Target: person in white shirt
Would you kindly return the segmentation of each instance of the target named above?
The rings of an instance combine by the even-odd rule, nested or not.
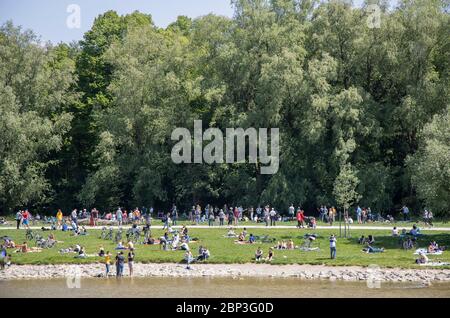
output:
[[[394,227],[392,231],[392,236],[394,237],[398,237],[399,235],[399,233],[397,227]]]
[[[337,240],[335,235],[332,235],[330,238],[329,243],[330,241],[330,247],[331,259],[335,259],[336,257],[336,246]]]

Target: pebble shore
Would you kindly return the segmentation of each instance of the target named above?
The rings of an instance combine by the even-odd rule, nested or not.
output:
[[[450,282],[450,269],[376,269],[350,266],[346,267],[336,267],[316,265],[281,265],[259,264],[192,264],[190,270],[186,270],[186,265],[180,264],[134,264],[134,277],[169,277],[173,278],[182,277],[190,277],[194,278],[203,277],[221,277],[238,278],[243,277],[266,278],[296,278],[308,280],[318,279],[348,281],[361,281],[374,280],[384,282],[422,282],[426,284],[434,282]],[[84,264],[82,265],[14,265],[0,272],[0,280],[33,279],[46,279],[70,277],[77,275],[84,278],[104,277],[104,264]],[[128,268],[125,264],[124,275],[128,276]],[[115,267],[111,265],[111,269],[114,273]]]

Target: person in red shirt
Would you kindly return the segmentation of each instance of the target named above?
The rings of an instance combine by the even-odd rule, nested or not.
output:
[[[297,212],[297,219],[298,223],[297,227],[299,228],[303,228],[304,226],[304,218],[305,220],[304,211],[300,209]]]
[[[28,230],[29,228],[29,221],[30,215],[27,209],[22,213],[22,223]]]

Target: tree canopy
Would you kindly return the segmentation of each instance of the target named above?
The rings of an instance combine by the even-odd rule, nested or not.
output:
[[[427,207],[442,215],[450,215],[449,64],[450,56],[448,0],[402,0],[391,10],[382,0],[369,1],[359,9],[344,1],[284,0],[232,0],[235,13],[232,19],[211,14],[194,19],[181,16],[166,28],[155,27],[150,14],[136,12],[122,17],[112,10],[100,15],[79,44],[42,45],[31,31],[25,31],[9,22],[0,28],[0,205],[4,214],[24,205],[41,209],[93,207],[108,211],[118,205],[168,207],[174,202],[183,209],[198,203],[245,205],[270,204],[284,212],[292,202],[312,211],[319,204],[335,205],[347,209],[357,203],[385,213],[406,204],[417,210]],[[280,128],[280,169],[275,175],[262,175],[258,164],[174,164],[171,160],[171,132],[178,127],[193,128],[194,120],[202,120],[205,129],[210,127],[275,128]],[[366,9],[369,4],[380,5],[380,27],[372,27],[367,23],[370,13]]]

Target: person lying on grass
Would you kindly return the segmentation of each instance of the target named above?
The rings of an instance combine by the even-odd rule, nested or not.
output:
[[[5,243],[4,247],[7,248],[16,248],[16,246],[15,242],[11,239],[7,237],[4,238]]]
[[[368,253],[383,253],[385,251],[384,248],[378,248],[374,247],[369,244],[366,249],[365,247],[363,250],[363,252]]]
[[[16,245],[19,249],[14,252],[19,253],[28,253],[41,252],[42,250],[42,248],[34,247],[29,248],[26,241],[21,245]]]

